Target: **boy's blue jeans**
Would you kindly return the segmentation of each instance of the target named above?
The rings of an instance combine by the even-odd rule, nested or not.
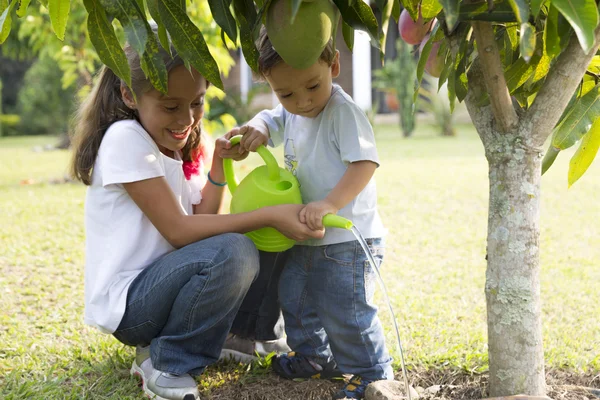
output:
[[[258,251],[250,240],[242,234],[229,233],[202,240],[166,254],[144,269],[135,279],[128,290],[127,303],[125,314],[114,336],[120,341],[129,345],[151,345],[151,357],[154,369],[175,374],[200,374],[206,366],[218,360],[221,349],[244,297],[258,273],[259,267]]]
[[[281,276],[279,288],[288,344],[292,350],[302,355],[327,362],[333,358],[342,372],[348,374],[354,374],[370,380],[393,379],[392,360],[386,348],[384,334],[381,323],[377,315],[377,308],[372,301],[376,284],[376,272],[372,268],[358,241],[354,241],[324,246],[307,246],[297,245],[290,250],[289,257]],[[366,239],[376,260],[379,264],[383,257],[383,239]]]

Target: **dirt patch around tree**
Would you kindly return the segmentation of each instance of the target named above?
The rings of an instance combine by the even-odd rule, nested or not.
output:
[[[291,381],[282,379],[271,373],[258,374],[231,374],[224,371],[208,370],[205,376],[206,389],[201,392],[202,398],[208,400],[329,400],[333,394],[345,383],[341,380],[322,380]],[[476,400],[488,397],[488,376],[484,374],[479,375],[469,374],[458,371],[448,371],[431,370],[409,372],[409,382],[419,392],[421,400]],[[547,396],[554,400],[600,400],[600,373],[580,373],[558,370],[549,370],[546,375],[548,390]],[[396,379],[402,382],[402,376],[398,375]]]

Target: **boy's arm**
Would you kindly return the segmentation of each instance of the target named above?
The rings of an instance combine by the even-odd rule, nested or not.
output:
[[[366,187],[373,175],[378,165],[374,162],[366,160],[350,163],[346,171],[340,180],[327,196],[324,200],[310,203],[301,211],[299,216],[301,221],[305,223],[312,229],[322,229],[322,219],[325,215],[330,213],[335,214],[349,203]]]

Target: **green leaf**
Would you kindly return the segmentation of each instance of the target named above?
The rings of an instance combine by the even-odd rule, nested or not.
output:
[[[232,14],[230,8],[231,0],[208,0],[209,8],[210,6],[211,13],[215,21],[225,32],[234,43],[237,41],[237,27],[235,19]]]
[[[258,71],[258,62],[259,54],[255,44],[255,30],[260,22],[260,19],[257,14],[254,4],[251,0],[233,0],[234,9],[240,32],[240,41],[244,58],[253,71]],[[263,7],[260,11],[264,11],[267,7]],[[265,5],[268,6],[270,2]]]
[[[519,42],[517,28],[517,24],[511,24],[506,26],[503,36],[503,45],[504,61],[504,65],[510,65],[514,63],[515,59],[515,55]]]
[[[419,15],[419,5],[421,2],[421,0],[403,0],[402,3],[403,6],[409,13],[414,22],[418,19]]]
[[[349,50],[351,51],[353,50],[354,40],[354,28],[342,21],[342,32],[344,40]]]
[[[398,0],[391,0],[393,1],[392,16],[394,19],[396,23],[398,23],[401,11],[400,1]]]
[[[372,10],[368,4],[363,1],[337,0],[333,0],[340,12],[344,21],[353,28],[367,32],[371,36],[372,44],[378,46],[379,34],[379,26],[376,18]]]
[[[542,175],[549,169],[554,162],[557,156],[560,152],[561,150],[551,145],[550,145],[546,153],[542,162]]]
[[[424,20],[427,21],[437,16],[442,9],[442,5],[440,4],[438,0],[422,0],[421,5],[421,14]]]
[[[385,60],[385,43],[387,35],[389,24],[391,17],[393,5],[393,0],[387,0],[382,8],[380,8],[381,16],[381,31],[379,39],[380,57],[382,65]],[[337,29],[337,22],[335,26]],[[384,0],[378,0],[381,2]]]
[[[128,64],[126,56],[116,35],[113,26],[109,22],[103,9],[93,0],[86,0],[84,3],[89,14],[87,24],[90,39],[101,61],[108,67],[122,80],[131,88],[131,81],[130,68]]]
[[[31,0],[22,0],[18,2],[17,10],[16,11],[17,16],[20,18],[24,17],[26,14],[26,12]]]
[[[11,14],[14,8],[18,2],[17,0],[13,0],[6,8],[2,10],[2,14],[0,14],[0,44],[2,44],[7,38],[11,30],[12,24],[12,19]]]
[[[538,18],[537,17],[541,9],[542,4],[544,4],[546,0],[531,0],[531,13],[534,18]]]
[[[520,51],[523,58],[527,63],[530,61],[535,49],[536,44],[535,29],[532,25],[527,22],[522,24],[521,23],[520,38]]]
[[[439,40],[441,40],[444,36],[443,30],[439,29],[440,24],[436,24],[433,28],[426,42],[421,51],[417,65],[417,78],[415,86],[414,100],[416,101],[418,97],[419,89],[423,78],[424,70],[427,60],[431,51],[433,42]]]
[[[568,174],[568,179],[569,187],[573,185],[587,170],[594,160],[600,147],[600,118],[597,118],[588,132],[582,139],[579,147],[571,159],[570,162]]]
[[[461,4],[458,15],[459,21],[468,21],[477,20],[495,22],[516,22],[517,19],[510,5],[505,0],[500,2],[494,2],[494,6],[492,10],[488,10],[488,2],[480,2],[472,4]]]
[[[465,29],[463,36],[462,36],[455,62],[455,90],[457,99],[461,102],[466,98],[468,91],[468,82],[466,70],[468,61],[469,40],[468,38],[470,29]]]
[[[166,69],[165,63],[160,54],[159,51],[158,43],[154,35],[150,35],[148,39],[146,49],[141,60],[141,67],[146,76],[157,90],[164,94],[166,94],[168,90],[168,73]]]
[[[524,0],[508,0],[509,3],[513,11],[516,16],[518,22],[522,24],[528,22],[529,16],[529,6],[528,1]]]
[[[562,120],[556,127],[553,132],[552,145],[557,148],[563,150],[569,148],[582,138],[582,136],[588,132],[593,121],[600,117],[600,85],[596,85],[596,87],[577,100],[564,116]]]
[[[558,32],[558,18],[559,14],[558,10],[554,6],[550,5],[548,11],[546,19],[546,23],[544,27],[543,39],[544,45],[544,52],[553,58],[557,56],[560,52],[560,38]]]
[[[555,6],[568,21],[575,31],[583,50],[587,53],[591,50],[594,44],[594,30],[598,24],[598,9],[595,0],[552,0],[552,5]]]
[[[172,41],[175,48],[181,57],[189,61],[192,66],[210,82],[223,91],[223,85],[218,67],[207,46],[203,36],[199,29],[191,21],[183,9],[171,0],[159,0],[158,5],[161,18],[171,36]]]
[[[506,69],[505,70],[505,77],[509,91],[512,94],[526,82],[527,82],[534,73],[538,62],[541,57],[534,53],[532,58],[528,64],[523,58],[520,58]]]
[[[443,8],[445,17],[446,24],[450,33],[454,29],[456,25],[459,21],[460,0],[439,0]]]
[[[170,42],[167,31],[162,22],[158,8],[157,0],[146,0],[146,4],[151,15],[153,19],[156,23],[158,27],[157,31],[159,40],[163,48],[171,55],[171,49]]]
[[[49,8],[49,12],[53,30],[55,34],[59,40],[63,41],[70,10],[70,0],[49,0],[48,4]]]
[[[148,38],[148,32],[146,19],[137,6],[137,3],[129,0],[98,0],[110,18],[112,15],[119,20],[125,32],[127,40],[141,57],[146,49],[146,45]]]

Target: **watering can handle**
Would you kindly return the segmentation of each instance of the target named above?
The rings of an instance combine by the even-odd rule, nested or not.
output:
[[[260,145],[256,150],[266,164],[268,172],[268,176],[270,180],[278,180],[280,175],[279,170],[279,166],[276,159],[268,149],[264,145]],[[224,172],[226,180],[231,193],[234,193],[238,185],[233,168],[233,160],[230,158],[224,158],[223,160]],[[230,142],[234,145],[239,144],[242,137],[242,135],[237,135],[230,138]]]

